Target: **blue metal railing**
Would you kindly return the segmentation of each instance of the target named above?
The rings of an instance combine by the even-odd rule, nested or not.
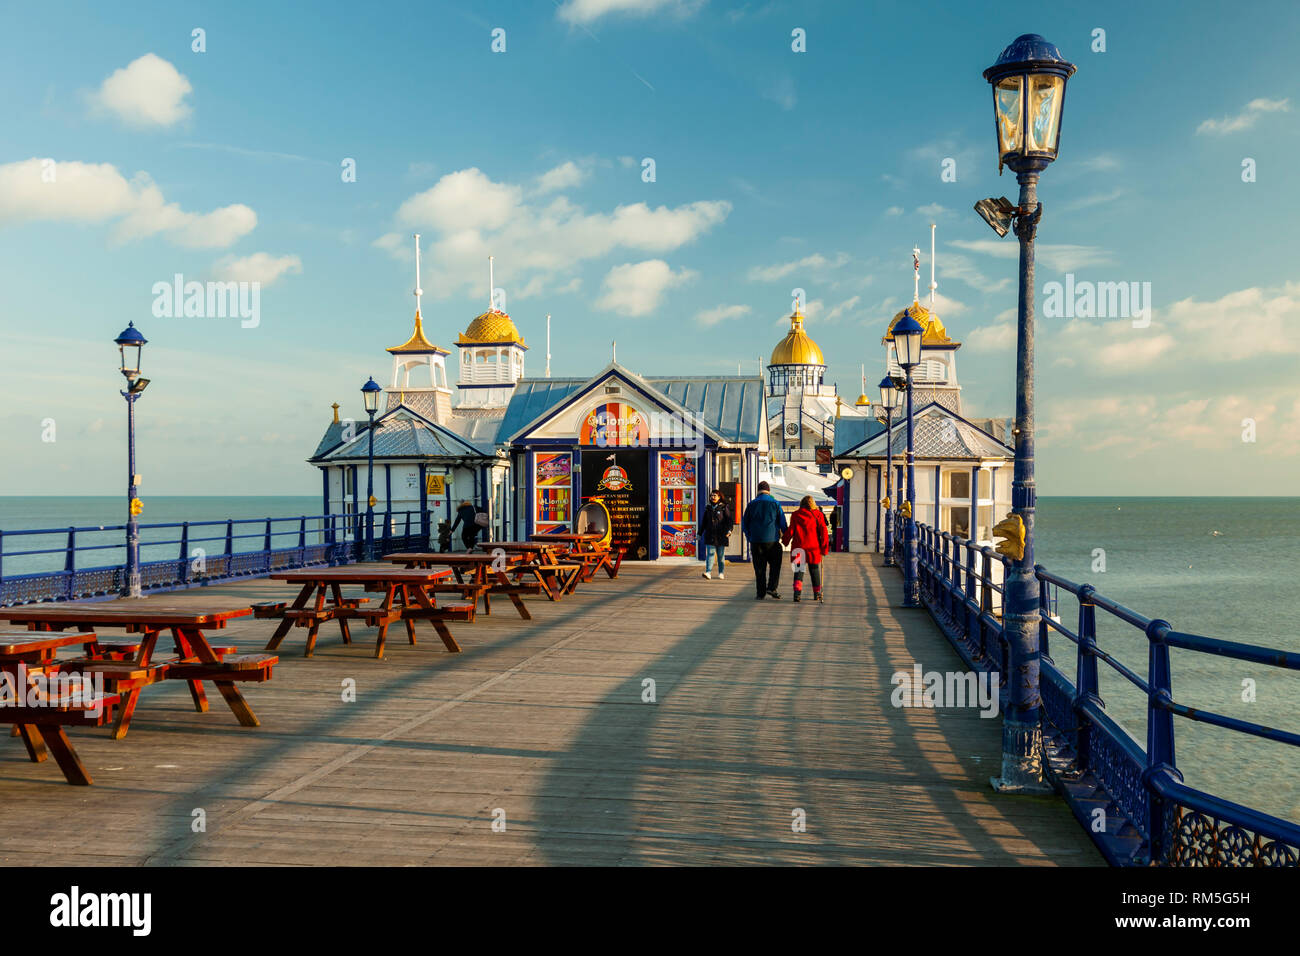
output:
[[[1111,864],[1191,866],[1300,866],[1300,825],[1185,785],[1175,762],[1175,716],[1298,747],[1300,734],[1188,706],[1173,698],[1170,647],[1288,670],[1300,670],[1300,654],[1179,632],[1164,620],[1151,620],[1102,596],[1089,584],[1076,584],[1036,566],[1040,592],[1040,684],[1046,772]],[[921,599],[968,666],[998,674],[1005,693],[1006,651],[1000,611],[1002,586],[1012,561],[990,548],[921,524],[918,544]],[[1098,661],[1143,693],[1147,700],[1145,749],[1108,713],[1099,693]],[[1149,651],[1146,676],[1126,666],[1097,643],[1097,609],[1143,634]],[[1059,635],[1075,646],[1073,681],[1051,655],[1052,636]],[[1061,591],[1076,598],[1077,628],[1068,628],[1057,613]],[[1093,825],[1098,807],[1108,822],[1100,833]]]
[[[338,565],[358,560],[365,535],[365,514],[326,515],[149,524],[140,525],[142,590],[160,591],[314,565]],[[125,525],[0,532],[0,606],[46,601],[85,599],[122,593],[125,577]],[[394,511],[374,514],[375,551],[378,555],[427,547],[427,531],[434,523],[433,515],[415,511]]]

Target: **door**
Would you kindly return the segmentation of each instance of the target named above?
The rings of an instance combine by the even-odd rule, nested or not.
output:
[[[593,498],[601,498],[610,513],[612,524],[611,547],[626,549],[625,560],[648,560],[650,515],[649,451],[642,449],[606,449],[582,450],[581,502],[585,503]]]

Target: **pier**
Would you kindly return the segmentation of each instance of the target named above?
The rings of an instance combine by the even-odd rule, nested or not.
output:
[[[1104,858],[1057,797],[1001,797],[987,783],[996,771],[1002,720],[981,718],[976,708],[899,708],[889,702],[896,671],[963,671],[963,661],[928,613],[899,610],[902,579],[875,554],[836,554],[827,557],[825,605],[753,600],[749,566],[734,564],[724,581],[706,581],[688,567],[626,563],[615,581],[598,576],[561,602],[529,601],[534,620],[522,623],[506,606],[456,631],[465,653],[450,656],[435,639],[395,640],[385,661],[371,658],[369,629],[356,626],[351,647],[324,631],[312,659],[289,653],[255,700],[263,726],[249,729],[196,712],[183,685],[161,688],[138,710],[127,739],[79,731],[74,740],[97,785],[73,790],[11,742],[0,765],[9,824],[0,826],[0,861],[7,865],[360,864],[641,864],[1104,865]],[[285,600],[290,590],[265,578],[248,578],[150,598],[171,604]],[[52,811],[84,841],[35,841],[12,821],[41,818]],[[270,622],[244,618],[222,631],[222,640],[250,652],[266,645]],[[342,700],[348,680],[355,681],[355,702]]]

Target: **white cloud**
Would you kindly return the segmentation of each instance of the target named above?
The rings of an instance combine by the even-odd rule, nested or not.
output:
[[[842,252],[829,259],[821,254],[816,253],[798,260],[762,267],[752,267],[748,272],[748,278],[753,281],[774,281],[785,277],[797,271],[815,271],[819,273],[841,267],[849,261],[849,256]]]
[[[618,206],[611,212],[589,212],[562,196],[528,199],[520,186],[493,181],[475,167],[444,175],[435,186],[404,201],[396,214],[399,225],[424,232],[429,273],[423,283],[430,294],[441,299],[467,291],[478,295],[488,254],[496,256],[498,284],[509,291],[526,288],[538,274],[553,282],[568,281],[582,261],[600,258],[622,250],[660,254],[678,250],[726,219],[732,208],[727,201],[699,201],[675,207],[651,207],[644,203]],[[403,248],[409,242],[393,233],[379,237],[374,244],[405,261],[411,253]]]
[[[748,315],[752,311],[750,306],[741,304],[734,305],[720,305],[698,312],[695,317],[697,323],[706,326],[711,326],[723,321]]]
[[[1196,130],[1198,134],[1207,134],[1224,135],[1252,128],[1265,113],[1289,111],[1289,99],[1271,100],[1264,98],[1257,98],[1246,104],[1242,111],[1233,116],[1226,116],[1219,119],[1207,119],[1201,122]]]
[[[173,125],[189,115],[192,108],[183,100],[193,90],[190,82],[169,62],[149,52],[112,73],[91,97],[92,103],[114,114],[128,124],[141,127]]]
[[[573,187],[579,185],[587,179],[590,172],[572,161],[566,162],[550,170],[538,177],[536,190],[537,194],[543,194]]]
[[[902,206],[889,206],[885,211],[885,215],[894,216],[902,215],[905,211]]]
[[[680,16],[692,13],[701,6],[702,0],[565,0],[557,9],[557,17],[573,25],[587,25],[608,14],[620,14],[643,17],[658,13],[670,13]]]
[[[401,261],[413,261],[414,257],[413,250],[413,238],[397,232],[390,232],[377,238],[370,244],[388,252],[395,258]]]
[[[64,161],[49,166],[39,158],[0,165],[0,225],[24,222],[59,221],[99,223],[118,219],[112,238],[119,242],[161,234],[175,244],[195,248],[224,248],[253,230],[258,222],[255,212],[244,204],[235,204],[204,213],[189,212],[166,200],[147,174],[139,173],[129,181],[112,165]],[[46,180],[51,169],[54,181]]]
[[[664,260],[655,259],[633,264],[625,264],[612,268],[603,280],[604,295],[594,303],[597,308],[606,309],[628,316],[638,316],[647,314],[657,308],[665,292],[694,278],[698,273],[683,269],[675,274]]]
[[[936,262],[938,277],[961,281],[982,292],[995,293],[1011,285],[1012,278],[1009,274],[995,280],[989,278],[982,273],[966,255],[948,253]]]
[[[850,298],[839,303],[833,307],[829,311],[821,321],[828,323],[833,322],[856,307],[860,300],[860,296],[855,295]]]
[[[302,272],[302,265],[300,257],[293,255],[275,257],[263,251],[248,256],[237,258],[230,256],[224,257],[214,264],[213,270],[217,279],[228,281],[242,281],[257,282],[264,286],[269,286],[283,275],[292,273],[297,274]]]
[[[976,328],[967,335],[964,343],[967,349],[978,352],[1012,351],[1016,348],[1017,330],[1014,322],[998,322],[993,325]]]
[[[938,217],[947,212],[947,208],[937,203],[931,203],[917,208],[916,213],[932,219]]]

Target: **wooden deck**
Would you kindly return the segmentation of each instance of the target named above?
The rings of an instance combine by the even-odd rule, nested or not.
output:
[[[31,764],[18,738],[0,750],[0,863],[7,865],[428,864],[992,864],[1103,865],[1087,835],[1055,797],[996,797],[987,783],[997,772],[1001,721],[970,711],[892,708],[890,675],[919,661],[925,670],[961,670],[960,661],[924,612],[894,610],[902,592],[899,574],[878,567],[879,556],[835,554],[826,559],[827,604],[792,604],[786,567],[781,602],[753,600],[751,567],[734,565],[723,582],[703,580],[697,569],[628,562],[615,582],[600,576],[558,604],[530,598],[534,621],[522,622],[506,601],[494,602],[494,614],[452,628],[465,653],[451,656],[425,625],[416,648],[394,634],[386,660],[373,659],[373,631],[357,626],[349,648],[327,624],[312,659],[301,658],[303,630],[290,633],[272,682],[247,688],[263,726],[240,728],[221,707],[197,714],[182,681],[148,689],[126,740],[112,741],[102,729],[69,734],[95,780],[93,788],[70,787],[52,764]],[[154,597],[169,604],[242,603],[292,596],[287,586],[260,579]],[[245,618],[213,636],[222,643],[260,650],[276,622]],[[795,809],[806,811],[806,833],[792,832]],[[645,679],[655,681],[656,703],[642,703]],[[356,681],[356,702],[341,700],[348,678]],[[195,811],[202,809],[207,830],[194,833]],[[504,815],[505,832],[493,830],[494,811]]]

